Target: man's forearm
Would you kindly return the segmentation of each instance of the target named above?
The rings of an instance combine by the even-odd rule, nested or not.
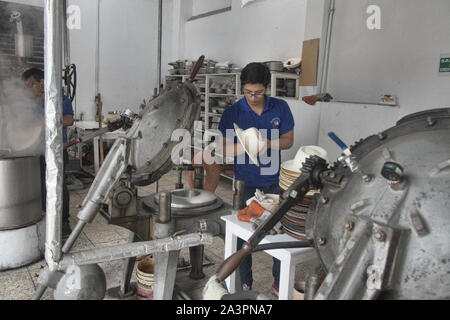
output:
[[[229,143],[225,143],[224,141],[223,146],[223,155],[226,157],[235,157],[245,152],[245,151],[241,144]]]
[[[267,149],[284,150],[289,149],[293,146],[294,138],[294,131],[292,130],[284,134],[278,139],[270,141],[268,141],[268,144]]]
[[[280,139],[274,140],[267,140],[268,145],[266,149],[284,150],[288,149],[292,147],[293,143],[292,139],[291,139],[287,137],[281,137]]]
[[[72,115],[64,115],[62,120],[63,124],[63,128],[64,127],[72,126],[74,121],[74,120]]]

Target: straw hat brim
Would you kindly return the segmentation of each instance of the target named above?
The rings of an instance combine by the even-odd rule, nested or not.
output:
[[[245,142],[244,135],[244,131],[241,129],[235,124],[234,125],[236,133],[236,134],[240,143],[243,147],[245,151],[248,155],[252,162],[257,166],[259,166],[259,164],[257,154],[256,155],[250,152],[249,148],[245,145],[244,140]]]

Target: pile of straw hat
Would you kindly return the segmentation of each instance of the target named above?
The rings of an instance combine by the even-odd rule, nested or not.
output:
[[[281,165],[280,174],[279,185],[281,189],[281,193],[288,189],[291,185],[301,174],[302,163],[304,163],[308,157],[316,155],[324,159],[328,162],[328,156],[326,150],[317,146],[302,146],[297,152],[294,159],[285,162]],[[300,201],[292,207],[284,216],[281,220],[282,230],[286,233],[297,239],[302,240],[306,240],[305,230],[306,216],[314,195],[320,192],[317,190],[310,190],[305,196],[302,201]]]

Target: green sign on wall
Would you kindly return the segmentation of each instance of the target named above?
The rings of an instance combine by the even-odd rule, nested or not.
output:
[[[440,72],[450,72],[450,54],[446,55],[442,55],[440,59],[439,73]]]

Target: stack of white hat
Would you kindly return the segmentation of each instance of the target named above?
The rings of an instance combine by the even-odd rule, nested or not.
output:
[[[298,150],[294,159],[282,163],[280,173],[280,180],[279,184],[282,189],[287,190],[292,183],[301,175],[301,169],[304,162],[311,156],[316,155],[324,159],[328,162],[328,155],[326,150],[318,146],[302,146]]]

